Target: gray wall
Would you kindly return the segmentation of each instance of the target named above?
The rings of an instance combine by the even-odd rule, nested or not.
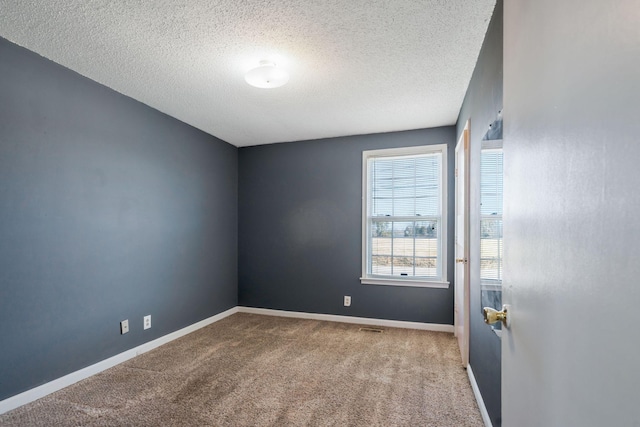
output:
[[[220,312],[237,304],[237,149],[229,145],[0,38],[0,400],[59,377]],[[129,318],[131,333],[119,335],[119,320]],[[152,329],[142,331],[142,316],[152,314]]]
[[[455,141],[455,127],[444,127],[431,129],[240,148],[239,153],[239,303],[244,306],[307,312],[446,324],[453,323],[453,189],[453,152]],[[448,270],[451,283],[450,289],[431,289],[387,286],[361,285],[361,246],[362,150],[434,144],[449,143],[449,239]],[[343,295],[352,295],[352,307],[343,307]]]
[[[467,120],[470,119],[470,178],[471,182],[470,203],[471,207],[470,218],[470,274],[471,286],[470,305],[471,309],[470,322],[470,363],[494,427],[501,426],[501,353],[500,340],[488,325],[484,324],[481,312],[480,277],[480,211],[480,189],[479,185],[480,171],[481,140],[503,105],[503,2],[498,0],[475,69],[462,106],[457,125],[457,136],[461,135]]]

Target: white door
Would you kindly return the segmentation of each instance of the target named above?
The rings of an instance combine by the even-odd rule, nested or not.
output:
[[[510,305],[511,327],[502,334],[502,418],[504,427],[553,426],[640,426],[640,167],[640,136],[640,8],[637,0],[577,0],[551,1],[510,0],[504,2],[504,168],[504,302]]]
[[[455,286],[454,291],[455,295],[454,310],[454,330],[459,344],[463,366],[467,367],[469,360],[469,312],[470,288],[469,265],[469,176],[468,172],[469,150],[469,123],[468,120],[455,150],[455,212],[456,216],[455,227],[455,275],[454,280]]]

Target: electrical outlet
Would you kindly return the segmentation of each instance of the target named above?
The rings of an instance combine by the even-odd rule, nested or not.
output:
[[[344,296],[344,306],[349,307],[351,304],[351,296]]]
[[[150,328],[151,326],[151,315],[146,315],[148,316],[144,316],[143,320],[143,327],[145,330]]]
[[[129,326],[128,319],[120,322],[121,334],[126,334],[128,331],[129,333]]]

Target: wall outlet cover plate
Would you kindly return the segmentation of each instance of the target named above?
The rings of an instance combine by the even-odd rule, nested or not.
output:
[[[120,322],[121,335],[122,334],[126,334],[128,331],[129,333],[129,328],[128,319]]]
[[[144,316],[143,321],[143,326],[145,330],[150,328],[151,326],[151,315],[146,315],[148,316]]]

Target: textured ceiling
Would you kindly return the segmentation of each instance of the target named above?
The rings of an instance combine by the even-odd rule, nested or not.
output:
[[[441,126],[455,124],[496,0],[158,0],[0,0],[0,36],[40,54],[81,74],[237,146],[241,146]],[[245,84],[244,75],[262,59],[272,60],[289,71],[291,77],[288,85],[275,89],[258,89]]]

